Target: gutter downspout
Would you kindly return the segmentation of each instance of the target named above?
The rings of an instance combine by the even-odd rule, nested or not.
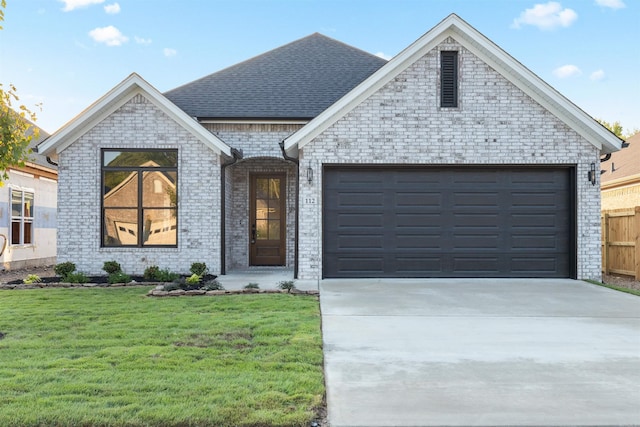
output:
[[[284,146],[285,142],[284,138],[279,144],[284,159],[291,162],[295,164],[298,173],[297,178],[295,196],[295,203],[296,217],[295,228],[294,261],[294,279],[298,279],[298,264],[299,242],[299,192],[300,182],[299,163],[299,159],[287,155]]]
[[[46,156],[46,159],[48,163],[56,167],[60,166],[57,164],[59,163],[54,162],[49,156]]]
[[[220,210],[221,214],[221,232],[220,236],[221,246],[221,259],[220,274],[225,276],[226,272],[226,221],[225,223],[226,215],[226,168],[236,163],[243,158],[243,154],[241,150],[231,148],[232,159],[230,161],[226,162],[221,165],[221,208]]]

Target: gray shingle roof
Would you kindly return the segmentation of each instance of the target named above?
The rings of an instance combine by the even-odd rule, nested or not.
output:
[[[164,95],[191,116],[201,118],[309,119],[316,116],[372,74],[388,61],[320,34],[316,33],[169,91]]]
[[[46,131],[34,124],[30,122],[32,126],[26,131],[27,135],[33,134],[33,128],[35,127],[39,129],[39,135],[37,139],[35,138],[31,140],[28,147],[33,150],[29,157],[29,161],[40,166],[43,166],[52,169],[57,170],[57,166],[55,166],[49,163],[44,155],[38,154],[37,150],[37,146],[50,136]]]

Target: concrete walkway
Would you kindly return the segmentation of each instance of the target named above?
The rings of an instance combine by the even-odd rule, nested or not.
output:
[[[325,280],[320,283],[329,421],[332,427],[355,426],[550,426],[640,425],[640,298],[579,281],[567,280]]]

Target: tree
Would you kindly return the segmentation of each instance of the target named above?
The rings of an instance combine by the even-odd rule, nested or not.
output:
[[[599,123],[608,129],[617,136],[622,139],[625,140],[637,133],[640,132],[640,129],[634,129],[626,133],[625,133],[622,125],[617,121],[610,123],[602,119],[596,119]]]
[[[10,84],[6,90],[0,82],[0,186],[2,186],[4,181],[8,179],[7,169],[11,166],[23,166],[25,161],[29,159],[31,152],[29,145],[31,141],[39,136],[39,129],[32,124],[36,119],[36,114],[28,109],[25,105],[19,105],[16,110],[13,105],[19,101],[15,86]],[[4,10],[6,7],[6,0],[0,0],[0,22],[4,22]]]

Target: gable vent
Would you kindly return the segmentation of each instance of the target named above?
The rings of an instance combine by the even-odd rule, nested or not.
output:
[[[458,51],[441,51],[441,107],[446,108],[458,107]]]

